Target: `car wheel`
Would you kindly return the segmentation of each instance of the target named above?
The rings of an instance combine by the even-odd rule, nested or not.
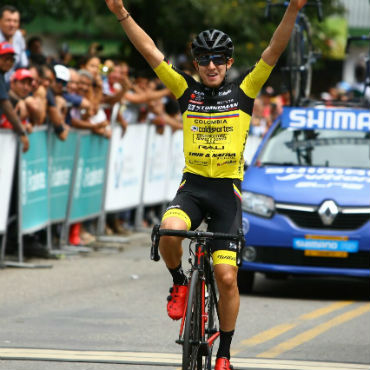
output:
[[[254,272],[250,271],[246,271],[240,270],[238,272],[237,281],[240,293],[251,293],[253,289],[254,277]]]

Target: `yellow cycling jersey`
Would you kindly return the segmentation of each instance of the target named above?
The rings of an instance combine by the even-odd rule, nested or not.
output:
[[[211,178],[234,178],[243,179],[244,169],[244,159],[243,155],[255,98],[272,71],[272,67],[267,64],[261,59],[258,63],[235,81],[230,83],[224,83],[216,89],[207,87],[196,81],[190,76],[163,61],[154,71],[164,84],[168,87],[178,100],[183,120],[185,167],[184,171]]]

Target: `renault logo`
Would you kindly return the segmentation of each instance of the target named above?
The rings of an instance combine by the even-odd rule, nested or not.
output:
[[[318,213],[324,225],[331,225],[334,221],[339,212],[338,206],[337,206],[335,202],[331,200],[327,200],[322,203],[318,210]]]

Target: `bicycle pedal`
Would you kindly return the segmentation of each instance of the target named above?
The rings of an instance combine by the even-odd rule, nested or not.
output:
[[[181,345],[185,344],[184,343],[184,340],[182,339],[178,339],[174,342]]]

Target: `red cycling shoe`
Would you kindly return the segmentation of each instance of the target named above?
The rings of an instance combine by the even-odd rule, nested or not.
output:
[[[174,320],[178,320],[182,318],[185,308],[188,286],[186,285],[176,285],[174,284],[172,288],[170,290],[170,297],[169,295],[167,299],[168,301],[167,308],[168,316]]]
[[[230,363],[229,359],[222,357],[216,359],[215,369],[213,370],[233,370],[233,366]]]

